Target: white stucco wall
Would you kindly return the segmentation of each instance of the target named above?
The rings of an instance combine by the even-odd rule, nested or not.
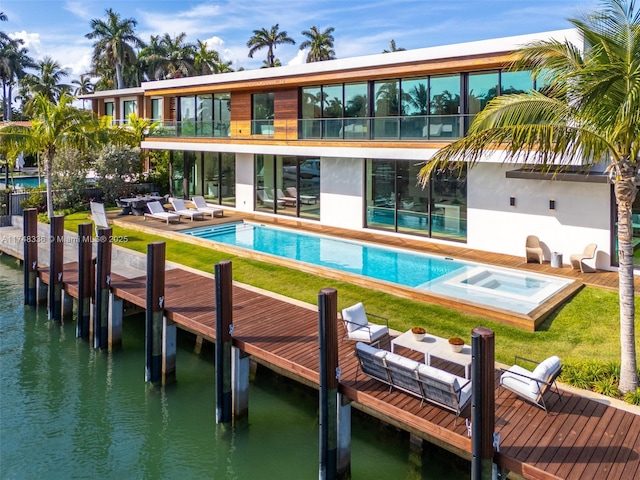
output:
[[[505,172],[515,168],[498,164],[479,164],[469,171],[467,188],[468,196],[468,247],[475,249],[524,256],[524,248],[527,235],[537,235],[543,245],[545,260],[549,260],[553,251],[563,253],[563,263],[569,264],[569,254],[581,252],[587,244],[595,242],[598,246],[597,267],[601,269],[610,269],[610,185],[595,183],[505,178]],[[549,201],[555,198],[556,210],[549,210]],[[517,199],[515,207],[509,206],[509,200],[512,195]]]
[[[247,153],[236,153],[236,207],[238,211],[252,212],[254,209],[255,196],[254,195],[254,158],[253,154]]]
[[[363,200],[364,196],[363,177],[364,160],[360,158],[347,158],[321,157],[321,181],[320,185],[321,191],[320,201],[321,209],[321,220],[323,224],[330,226],[354,229],[361,229],[363,220]]]

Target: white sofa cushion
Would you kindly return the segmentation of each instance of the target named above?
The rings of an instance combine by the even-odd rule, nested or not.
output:
[[[397,354],[389,352],[385,358],[385,362],[390,363],[405,368],[409,370],[415,370],[422,365],[418,362],[409,358],[401,356]]]
[[[356,349],[364,353],[368,353],[370,355],[375,356],[382,359],[389,353],[388,351],[374,347],[366,343],[358,342],[356,345]]]
[[[539,363],[530,375],[534,379],[539,380],[543,382],[547,382],[551,375],[555,373],[560,367],[560,359],[556,356],[552,356]],[[530,391],[537,396],[540,392],[540,383],[535,380],[530,380]]]
[[[388,332],[386,326],[378,325],[374,324],[370,324],[367,328],[358,328],[354,330],[349,332],[349,338],[352,340],[356,340],[368,342],[374,342]]]
[[[368,320],[362,303],[360,302],[350,307],[346,308],[342,310],[342,314],[343,318],[347,321],[346,326],[349,333],[354,331],[367,325],[368,324]]]
[[[537,400],[538,391],[535,392],[529,387],[532,382],[537,386],[537,382],[530,380],[532,373],[528,370],[515,364],[502,374],[500,381],[501,385],[533,401]]]

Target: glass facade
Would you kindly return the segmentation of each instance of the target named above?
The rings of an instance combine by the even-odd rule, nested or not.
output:
[[[115,106],[114,102],[110,101],[104,103],[104,115],[107,116],[111,117],[111,122],[115,124]]]
[[[235,206],[235,154],[231,153],[209,152],[201,152],[201,159],[202,165],[201,167],[202,175],[198,182],[197,194],[204,195],[208,202],[225,205]]]
[[[155,122],[162,120],[162,116],[163,98],[152,98],[151,101],[151,120]]]
[[[319,219],[320,211],[320,159],[315,157],[280,156],[267,155],[255,155],[255,170],[256,174],[255,209],[259,211],[312,219]]]
[[[261,93],[252,95],[252,134],[263,135],[273,135],[274,131],[274,93]]]
[[[137,101],[135,100],[125,100],[123,103],[123,119],[124,123],[129,123],[129,115],[132,114],[137,114]]]
[[[190,96],[178,97],[179,119],[179,134],[183,136],[206,137],[225,137],[229,136],[230,128],[230,93],[218,93],[216,94],[205,94],[194,96]]]
[[[371,159],[366,162],[366,227],[457,241],[466,241],[466,170],[458,177],[456,172],[441,173],[434,175],[425,189],[418,185],[416,179],[421,166],[412,161],[386,160]]]

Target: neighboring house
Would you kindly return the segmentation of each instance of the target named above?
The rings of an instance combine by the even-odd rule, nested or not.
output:
[[[569,39],[582,49],[583,43],[574,29],[298,65],[143,83],[140,88],[96,93],[80,97],[93,100],[93,111],[122,122],[130,111],[163,123],[162,132],[141,142],[144,149],[171,151],[173,168],[172,190],[175,196],[206,195],[209,202],[230,206],[242,211],[291,216],[329,226],[351,229],[385,231],[392,235],[408,235],[439,243],[453,242],[480,250],[524,256],[526,235],[536,235],[542,241],[547,261],[552,251],[563,252],[565,262],[588,243],[598,244],[597,268],[612,269],[615,265],[615,212],[612,188],[601,171],[580,172],[581,159],[575,159],[576,170],[554,176],[503,165],[499,150],[458,179],[457,172],[442,172],[434,177],[425,191],[417,185],[417,175],[422,163],[448,142],[464,135],[474,115],[495,95],[541,88],[527,71],[506,71],[514,50],[534,40]],[[298,201],[264,202],[263,198],[275,198],[279,191],[298,196]]]

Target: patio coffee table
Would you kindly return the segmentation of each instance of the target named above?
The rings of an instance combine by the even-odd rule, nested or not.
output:
[[[424,353],[425,357],[425,363],[429,366],[435,357],[464,367],[465,378],[470,378],[470,370],[472,359],[470,346],[466,345],[460,353],[454,352],[445,338],[427,334],[422,341],[417,341],[410,330],[391,340],[391,351],[394,352],[396,346],[400,346],[418,352]]]

